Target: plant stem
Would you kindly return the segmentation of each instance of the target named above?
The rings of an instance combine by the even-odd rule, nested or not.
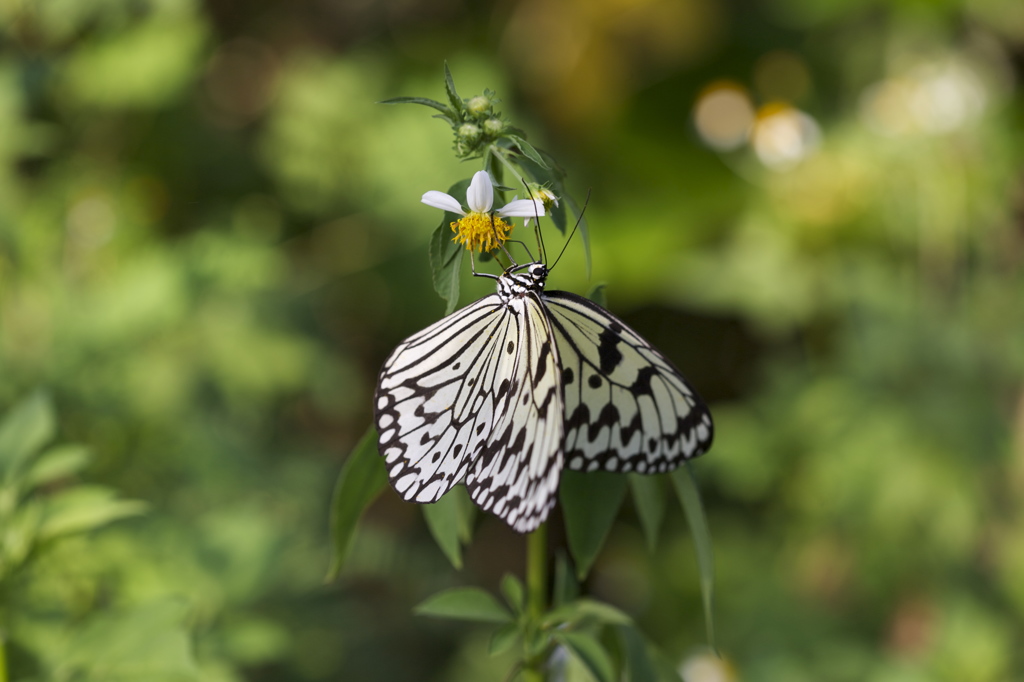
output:
[[[528,198],[536,199],[528,189],[528,184],[525,179],[508,160],[501,148],[494,145],[490,145],[488,152],[505,167],[516,179],[520,185],[527,190]],[[544,244],[540,230],[540,223],[539,218],[533,222],[535,235],[540,251],[539,255],[541,262],[547,262],[547,257],[544,248]],[[501,183],[501,177],[495,177],[495,180]],[[495,173],[500,168],[495,166]]]
[[[527,536],[527,563],[526,570],[527,614],[529,621],[537,627],[547,607],[548,586],[547,565],[547,528],[545,523]],[[524,662],[523,679],[527,682],[543,682],[545,678],[543,670],[545,659],[541,656]]]
[[[6,651],[5,647],[6,639],[3,632],[0,630],[0,682],[7,682],[8,678],[6,658]]]
[[[527,537],[527,565],[526,574],[528,601],[528,611],[531,618],[538,621],[546,609],[547,593],[547,524],[543,524]]]
[[[517,171],[515,167],[505,156],[503,150],[495,145],[491,144],[488,149],[489,153],[505,167],[518,183],[510,185],[514,187],[521,185],[525,188],[526,182],[522,175]],[[499,177],[495,179],[500,181]]]

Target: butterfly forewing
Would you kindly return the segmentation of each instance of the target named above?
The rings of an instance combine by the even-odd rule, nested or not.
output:
[[[710,413],[695,392],[666,358],[620,320],[592,302],[568,292],[552,291],[543,295],[561,357],[565,412],[565,462],[570,469],[585,471],[601,470],[646,473],[662,472],[675,468],[685,459],[700,455],[710,447],[713,434]]]
[[[553,506],[562,462],[563,409],[558,384],[558,362],[547,321],[536,298],[515,299],[507,306],[493,294],[443,319],[401,343],[385,363],[379,378],[375,408],[380,453],[384,456],[391,484],[404,499],[424,503],[434,502],[464,477],[471,496],[483,509],[491,511],[522,533],[538,527]]]
[[[509,331],[498,348],[501,359],[498,371],[496,409],[492,436],[472,465],[466,480],[471,497],[483,508],[503,518],[517,531],[528,532],[544,521],[554,504],[562,466],[563,410],[559,383],[558,356],[546,315],[538,298],[529,295],[509,301],[507,325]]]
[[[386,361],[380,375],[375,398],[375,420],[379,436],[379,450],[384,457],[392,485],[406,500],[424,503],[434,502],[464,477],[474,453],[479,451],[490,436],[495,413],[497,348],[503,328],[502,304],[497,295],[490,295],[441,320],[401,343]]]

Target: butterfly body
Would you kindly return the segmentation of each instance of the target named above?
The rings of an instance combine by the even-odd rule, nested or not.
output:
[[[706,406],[667,359],[613,315],[586,299],[567,292],[545,290],[548,269],[542,262],[510,267],[497,278],[497,292],[480,299],[403,341],[383,364],[375,397],[375,421],[391,484],[405,500],[431,503],[464,479],[472,500],[523,533],[534,529],[545,520],[554,505],[561,469],[655,473],[669,470],[709,449],[714,429]]]

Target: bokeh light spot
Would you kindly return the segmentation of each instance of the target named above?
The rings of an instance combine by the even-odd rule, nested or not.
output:
[[[758,112],[751,137],[752,146],[759,160],[773,170],[784,170],[792,167],[811,154],[818,146],[821,135],[820,128],[815,120],[807,114],[786,104],[775,103],[763,106]]]
[[[719,82],[711,85],[700,95],[694,108],[694,122],[698,133],[705,144],[718,151],[732,151],[743,144],[754,121],[754,109],[747,91],[739,85],[729,82]]]

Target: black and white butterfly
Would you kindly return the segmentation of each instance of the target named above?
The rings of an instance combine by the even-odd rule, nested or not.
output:
[[[709,409],[669,360],[615,316],[584,297],[562,291],[544,291],[548,269],[541,261],[508,267],[497,279],[497,292],[466,306],[400,343],[383,365],[375,395],[375,422],[391,485],[407,501],[431,504],[463,479],[473,500],[520,532],[532,531],[545,521],[554,505],[562,469],[653,474],[667,471],[709,450],[714,433]]]

